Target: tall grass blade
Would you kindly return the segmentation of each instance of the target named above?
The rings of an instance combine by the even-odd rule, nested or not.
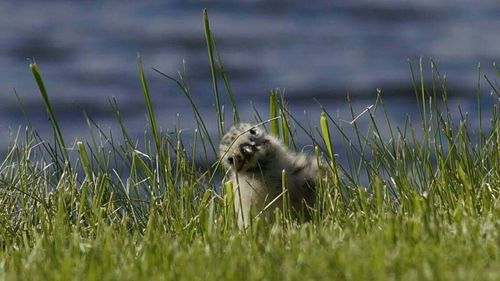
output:
[[[272,89],[274,90],[271,90],[270,99],[270,110],[269,108],[270,114],[270,122],[271,134],[277,137],[279,137],[279,124],[277,119],[278,115],[278,106],[279,108],[278,101],[278,92],[276,89]]]
[[[70,167],[67,149],[56,117],[50,101],[48,93],[45,86],[41,72],[37,64],[33,62],[29,66],[36,81],[45,104],[54,133],[56,138],[56,142],[58,146],[61,153],[62,153],[64,162]]]
[[[290,130],[287,118],[286,117],[285,110],[281,109],[280,108],[281,116],[281,128],[283,140],[283,144],[287,147],[291,146],[290,145]]]
[[[224,134],[224,121],[219,91],[217,74],[215,64],[214,53],[214,49],[212,37],[212,33],[211,33],[207,9],[204,9],[203,12],[204,25],[205,35],[206,40],[211,72],[213,85],[215,100],[217,123],[220,137]]]
[[[320,118],[320,122],[321,134],[327,150],[329,156],[332,160],[334,159],[334,155],[333,146],[331,140],[330,131],[329,129],[327,117],[325,112],[322,112]]]
[[[328,123],[328,119],[326,113],[323,111],[321,114],[320,119],[320,123],[321,133],[322,137],[327,149],[330,159],[330,165],[333,170],[334,176],[334,185],[338,185],[340,179],[337,164],[335,158],[335,156],[333,146],[331,139],[330,131]]]
[[[77,144],[78,149],[80,156],[80,158],[85,175],[87,179],[92,180],[93,178],[93,174],[89,159],[88,154],[86,150],[85,146],[82,141],[78,141]]]
[[[156,120],[151,99],[149,87],[146,79],[142,62],[140,55],[138,54],[137,58],[138,62],[138,66],[143,94],[145,99],[147,111],[148,111],[148,120],[149,118],[151,132],[152,132],[160,167],[165,168],[166,164],[164,154],[162,147],[162,143],[160,135],[157,127]],[[160,175],[164,177],[166,181],[166,176],[163,172],[162,173],[163,169],[160,170]]]

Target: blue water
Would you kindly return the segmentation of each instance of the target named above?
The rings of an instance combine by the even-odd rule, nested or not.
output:
[[[463,0],[425,1],[254,1],[250,0],[228,1],[30,1],[4,1],[0,1],[0,139],[0,151],[5,149],[9,133],[26,124],[13,90],[17,91],[33,125],[44,135],[50,136],[49,124],[42,101],[28,67],[27,57],[33,59],[40,65],[64,134],[70,141],[86,136],[88,130],[82,113],[83,109],[105,128],[117,129],[108,100],[115,96],[131,134],[140,137],[146,126],[146,114],[137,69],[136,54],[141,52],[160,125],[165,130],[173,129],[179,113],[182,126],[189,130],[194,128],[191,108],[175,84],[152,71],[152,66],[174,77],[181,70],[207,122],[214,119],[213,93],[202,22],[202,9],[208,7],[213,31],[241,111],[245,119],[254,120],[250,100],[266,115],[269,88],[283,88],[291,110],[300,116],[305,109],[313,121],[317,119],[319,107],[314,97],[333,113],[347,115],[345,97],[349,93],[360,111],[373,102],[377,88],[382,89],[391,119],[402,120],[406,114],[414,117],[418,114],[410,84],[407,59],[411,59],[416,66],[421,55],[428,66],[430,57],[437,62],[440,72],[446,74],[453,106],[474,113],[478,62],[490,79],[495,80],[491,65],[500,58],[500,0],[467,1]],[[488,106],[494,99],[483,79],[484,103]]]

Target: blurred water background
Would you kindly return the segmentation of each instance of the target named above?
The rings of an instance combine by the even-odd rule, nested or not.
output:
[[[130,134],[140,138],[146,128],[146,113],[137,69],[136,54],[141,52],[160,125],[164,130],[173,130],[178,114],[187,133],[195,127],[190,105],[175,84],[152,71],[152,66],[174,77],[178,71],[183,71],[197,104],[210,125],[210,131],[216,132],[212,85],[202,22],[202,9],[208,7],[213,33],[244,119],[252,120],[252,109],[249,100],[266,115],[269,89],[277,87],[284,89],[291,112],[302,117],[305,110],[311,120],[317,123],[320,109],[314,97],[333,113],[347,115],[345,98],[348,93],[353,97],[355,107],[360,111],[374,102],[377,88],[381,89],[390,117],[398,123],[408,114],[418,120],[418,111],[410,81],[407,58],[417,65],[419,56],[423,56],[428,71],[429,57],[435,60],[441,73],[447,74],[451,108],[456,110],[458,105],[474,118],[476,110],[477,68],[479,61],[485,74],[495,81],[492,63],[500,57],[500,0],[478,0],[342,1],[260,1],[254,0],[195,1],[19,1],[1,0],[0,8],[0,150],[5,151],[9,134],[26,124],[13,89],[17,91],[31,123],[42,135],[50,136],[50,126],[41,97],[28,67],[27,58],[35,59],[41,68],[64,134],[69,142],[89,134],[83,113],[84,110],[104,128],[117,129],[118,125],[109,106],[109,99],[115,97]],[[485,109],[496,99],[483,79]]]

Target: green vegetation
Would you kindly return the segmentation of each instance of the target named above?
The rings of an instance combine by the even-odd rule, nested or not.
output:
[[[230,186],[217,176],[223,174],[220,165],[209,162],[217,147],[218,136],[209,135],[194,98],[184,81],[158,72],[176,83],[192,105],[197,129],[192,139],[186,140],[178,127],[168,133],[159,129],[153,108],[154,95],[150,93],[142,64],[139,58],[139,75],[145,99],[150,127],[141,143],[130,137],[115,101],[111,105],[121,129],[121,136],[117,137],[101,128],[90,119],[92,136],[67,148],[49,99],[50,83],[45,88],[40,68],[35,64],[30,65],[45,103],[54,132],[54,141],[41,139],[34,129],[28,127],[23,138],[12,139],[7,154],[0,164],[0,279],[13,280],[331,280],[500,280],[500,102],[494,103],[489,111],[481,110],[482,75],[478,80],[478,112],[491,112],[488,117],[480,116],[476,127],[463,112],[457,120],[451,117],[456,110],[448,107],[446,82],[431,63],[429,88],[425,86],[423,61],[419,65],[419,75],[415,77],[411,63],[410,74],[422,119],[413,125],[408,118],[402,127],[393,126],[387,115],[380,90],[372,107],[357,113],[349,103],[353,120],[348,124],[333,117],[325,108],[311,128],[297,122],[278,91],[272,90],[269,115],[256,111],[256,120],[271,120],[269,128],[291,147],[297,148],[297,135],[309,135],[316,152],[329,159],[332,178],[320,181],[316,211],[310,223],[298,224],[277,211],[275,224],[267,225],[256,219],[247,231],[236,228]],[[215,111],[220,135],[235,120],[239,120],[238,110],[205,12],[204,26],[214,83]],[[232,120],[226,121],[221,98],[224,93],[230,96]],[[488,90],[498,97],[500,89],[486,77]],[[332,159],[336,153],[344,155],[348,164],[341,165]],[[341,140],[344,146],[333,146],[332,139]],[[362,119],[370,125],[363,129],[358,124]],[[217,78],[222,79],[224,87],[219,89]]]

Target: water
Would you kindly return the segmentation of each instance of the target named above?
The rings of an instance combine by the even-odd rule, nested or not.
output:
[[[109,105],[109,98],[115,97],[131,134],[139,137],[146,127],[146,114],[137,71],[136,54],[141,53],[149,80],[159,122],[164,129],[173,129],[178,113],[183,121],[182,127],[194,129],[191,108],[175,84],[152,71],[151,66],[174,76],[185,68],[185,76],[200,108],[208,121],[214,120],[213,94],[202,23],[202,8],[208,8],[214,34],[243,116],[252,121],[251,100],[266,115],[269,88],[283,87],[292,112],[301,115],[305,109],[314,121],[319,114],[318,100],[331,111],[345,113],[345,98],[348,92],[353,96],[357,108],[362,109],[373,102],[377,87],[382,90],[391,118],[402,120],[404,115],[417,116],[408,71],[407,58],[416,64],[419,57],[434,58],[441,72],[447,75],[452,103],[474,114],[478,62],[482,63],[483,69],[490,79],[494,79],[491,63],[500,58],[500,0],[467,1],[463,0],[425,1],[315,1],[313,5],[307,1],[191,1],[80,1],[4,1],[0,3],[0,138],[0,150],[5,151],[9,130],[16,131],[25,121],[13,90],[17,90],[31,122],[43,135],[50,136],[49,124],[42,101],[28,67],[27,58],[33,58],[40,65],[64,134],[69,141],[85,136],[88,131],[82,114],[84,110],[105,128],[116,129],[117,125]],[[484,82],[485,106],[489,106],[494,99]]]

